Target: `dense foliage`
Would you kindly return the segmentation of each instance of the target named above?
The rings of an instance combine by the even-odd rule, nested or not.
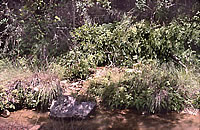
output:
[[[200,45],[199,37],[200,33],[199,19],[194,18],[199,17],[199,13],[197,17],[196,15],[191,21],[175,21],[166,26],[153,25],[145,21],[133,23],[135,21],[131,19],[126,19],[121,22],[114,24],[93,25],[87,24],[75,30],[73,36],[77,43],[79,43],[78,48],[79,53],[79,57],[84,59],[88,57],[93,57],[93,62],[97,65],[104,65],[112,63],[116,65],[125,65],[130,66],[133,62],[144,59],[158,59],[162,61],[168,61],[174,58],[172,56],[177,56],[180,60],[188,62],[186,63],[192,62],[191,58]]]
[[[196,108],[200,108],[199,82],[200,50],[200,21],[199,2],[196,0],[184,3],[178,0],[161,0],[157,1],[135,0],[136,1],[124,0],[124,5],[115,0],[26,0],[9,1],[5,0],[0,3],[0,78],[6,77],[6,73],[13,72],[9,75],[16,75],[24,72],[14,71],[20,67],[34,73],[42,70],[54,72],[61,79],[75,80],[88,78],[96,67],[101,66],[111,66],[129,68],[133,68],[140,71],[125,74],[119,81],[111,81],[110,76],[104,77],[100,80],[92,81],[88,94],[96,97],[99,96],[104,105],[113,108],[131,108],[152,113],[168,111],[180,111],[186,106],[192,106]],[[15,77],[8,77],[4,79],[0,79],[0,110],[9,109],[14,109],[20,107],[47,109],[50,102],[61,94],[60,85],[52,78],[43,80],[39,78],[40,83],[35,83],[34,78],[30,81],[20,80],[15,81]],[[2,84],[8,79],[15,82],[12,84]],[[1,62],[5,59],[9,59],[11,63]],[[1,64],[5,66],[11,64],[10,68],[5,69]],[[134,63],[140,63],[140,66],[134,67]],[[157,63],[147,63],[154,60]],[[167,65],[170,63],[174,65]]]
[[[200,21],[199,12],[192,19],[186,20],[177,20],[170,23],[169,25],[163,26],[155,24],[151,24],[147,21],[135,22],[132,17],[126,17],[120,22],[100,25],[94,24],[86,24],[76,29],[72,34],[74,41],[78,45],[74,49],[63,55],[59,61],[60,65],[68,67],[65,73],[65,77],[71,79],[81,78],[83,79],[87,78],[90,73],[90,68],[97,66],[113,65],[118,66],[123,66],[132,67],[132,64],[140,61],[144,61],[150,59],[156,59],[160,64],[165,63],[171,61],[184,68],[189,67],[195,64],[198,66],[200,62],[199,61],[200,55],[199,51],[200,43],[199,37],[200,33],[200,25],[198,24]]]
[[[113,81],[112,76],[108,75],[99,79],[92,80],[90,87],[88,91],[89,94],[94,96],[100,98],[102,105],[111,108],[116,108],[120,109],[127,108],[133,108],[141,112],[145,111],[151,113],[164,112],[175,111],[179,111],[183,110],[186,106],[190,107],[194,105],[197,108],[199,108],[198,97],[199,99],[199,86],[200,84],[199,79],[199,75],[191,75],[193,72],[186,73],[191,76],[185,77],[185,72],[180,70],[176,70],[172,65],[164,65],[161,67],[155,64],[156,63],[147,65],[140,64],[135,66],[132,72],[128,72],[122,77],[117,81]]]

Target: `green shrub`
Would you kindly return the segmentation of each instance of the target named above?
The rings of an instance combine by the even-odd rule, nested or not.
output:
[[[65,79],[71,80],[84,79],[88,78],[89,76],[92,72],[90,71],[91,69],[96,67],[96,63],[95,65],[94,60],[96,57],[93,55],[87,55],[86,53],[82,53],[80,49],[79,51],[77,47],[70,51],[68,53],[63,55],[59,58],[58,57],[57,63],[60,67],[61,66],[65,68],[65,71],[63,77]]]
[[[200,109],[200,91],[197,95],[196,93],[196,96],[193,102],[194,107],[198,109]]]
[[[186,105],[191,105],[195,98],[193,97],[197,92],[199,85],[198,80],[191,76],[192,80],[198,84],[194,84],[187,82],[179,82],[182,78],[180,71],[177,71],[175,67],[170,65],[170,68],[166,66],[161,67],[156,64],[151,64],[149,65],[143,65],[135,68],[135,71],[135,72],[128,73],[120,80],[116,82],[111,82],[113,81],[109,77],[104,77],[104,79],[91,81],[91,83],[88,91],[89,95],[92,95],[101,99],[103,105],[112,108],[121,108],[119,109],[128,108],[133,108],[139,111],[146,111],[150,113],[166,112],[173,111],[179,111],[183,110]],[[141,70],[138,74],[137,69]],[[192,87],[195,89],[190,88]],[[190,91],[194,90],[196,91]]]
[[[59,79],[64,79],[66,74],[66,70],[65,66],[62,65],[56,62],[51,62],[50,65],[49,65],[47,70],[48,70],[52,73],[58,76]]]
[[[200,41],[198,37],[200,33],[200,27],[198,23],[199,19],[195,20],[194,21],[195,17],[189,21],[184,20],[176,21],[171,22],[168,26],[160,26],[155,24],[151,24],[145,21],[142,21],[134,23],[132,19],[128,17],[117,23],[111,24],[96,25],[86,24],[78,28],[72,33],[72,37],[74,38],[76,43],[78,43],[78,47],[73,51],[78,51],[77,57],[85,59],[89,56],[93,57],[92,61],[97,65],[101,66],[110,64],[130,66],[135,62],[145,59],[158,59],[163,62],[164,61],[171,61],[172,59],[176,62],[190,63],[194,61],[195,54],[200,44]]]
[[[5,89],[1,86],[0,87],[0,111],[4,110],[5,109],[15,109],[15,107],[12,101],[8,99],[10,99],[10,98],[7,94]]]
[[[200,41],[198,37],[200,33],[200,27],[198,23],[199,19],[189,22],[185,20],[175,21],[171,22],[168,26],[160,26],[155,24],[151,24],[146,21],[135,22],[129,17],[125,17],[121,22],[109,24],[97,25],[86,24],[74,30],[72,34],[75,43],[78,45],[60,58],[58,63],[62,66],[66,66],[65,78],[72,80],[79,78],[83,79],[87,78],[90,73],[88,69],[98,66],[112,65],[121,66],[126,66],[131,67],[133,63],[150,59],[157,59],[160,63],[172,61],[177,63],[186,68],[186,65],[197,64],[199,62],[198,57],[198,51],[194,49],[199,47]]]
[[[84,79],[88,78],[88,77],[90,73],[89,69],[90,67],[87,60],[79,60],[81,61],[77,61],[75,64],[67,66],[66,71],[67,71],[66,73],[66,77],[69,77],[67,78],[71,80],[76,79]]]

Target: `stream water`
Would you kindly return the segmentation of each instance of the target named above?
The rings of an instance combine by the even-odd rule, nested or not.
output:
[[[105,130],[109,129],[118,130],[200,130],[200,113],[197,115],[192,115],[180,113],[173,113],[157,115],[144,115],[138,114],[133,111],[129,110],[115,110],[115,111],[99,109],[97,108],[95,112],[93,112],[89,118],[85,120],[60,120],[50,119],[47,113],[38,113],[34,111],[28,110],[21,110],[14,112],[12,112],[10,117],[6,118],[0,117],[0,130],[19,130],[23,129],[38,130]]]

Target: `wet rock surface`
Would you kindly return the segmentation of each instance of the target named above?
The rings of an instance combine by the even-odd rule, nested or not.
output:
[[[50,109],[50,117],[57,118],[68,118],[81,119],[85,119],[89,114],[95,108],[96,104],[95,102],[89,102],[91,101],[85,102],[78,102],[74,97],[70,96],[62,96],[55,100],[53,101],[51,106]]]

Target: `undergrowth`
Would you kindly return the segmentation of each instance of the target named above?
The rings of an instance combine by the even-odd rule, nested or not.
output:
[[[114,80],[113,77],[118,76],[111,73],[101,79],[96,79],[92,81],[87,94],[100,98],[103,104],[108,107],[115,108],[133,108],[139,111],[147,111],[151,113],[174,111],[180,111],[186,106],[193,106],[199,109],[199,91],[200,77],[199,73],[200,57],[198,50],[200,43],[199,37],[200,33],[199,17],[200,13],[198,13],[191,19],[182,19],[173,21],[167,25],[158,25],[144,20],[137,22],[131,17],[126,17],[119,22],[99,25],[97,24],[86,24],[74,30],[71,34],[76,45],[68,52],[56,58],[56,62],[46,64],[47,56],[42,63],[41,59],[37,60],[37,55],[33,55],[31,60],[27,61],[23,58],[19,59],[15,59],[15,63],[11,63],[7,60],[0,60],[0,110],[19,107],[38,108],[47,109],[50,102],[61,94],[59,79],[67,79],[73,81],[79,79],[87,79],[92,72],[92,68],[99,66],[105,66],[109,65],[133,69],[127,70]],[[49,70],[51,73],[47,74],[36,73],[44,66],[45,73]],[[150,60],[157,61],[152,63],[144,62]],[[52,73],[59,75],[57,79]],[[141,63],[135,66],[133,65],[141,61]],[[8,87],[8,82],[11,82]]]
[[[147,21],[134,22],[134,20],[130,17],[126,17],[121,21],[117,23],[98,25],[86,24],[76,29],[72,34],[73,37],[78,44],[76,48],[70,52],[68,56],[72,57],[76,54],[74,59],[88,60],[89,63],[93,62],[92,63],[98,66],[103,66],[112,64],[118,66],[132,66],[132,64],[141,60],[150,59],[156,59],[162,62],[174,61],[175,62],[181,62],[184,64],[192,64],[196,62],[198,54],[198,48],[200,45],[199,37],[200,31],[199,32],[200,27],[198,23],[199,19],[195,18],[188,20],[172,21],[169,25],[163,26],[151,24]]]
[[[55,99],[62,94],[62,92],[59,80],[56,75],[52,73],[47,71],[35,72],[32,71],[27,68],[27,65],[23,66],[21,63],[20,66],[15,65],[7,60],[1,60],[0,69],[1,78],[0,79],[0,110],[8,109],[15,110],[25,108],[32,108],[40,110],[48,110],[49,106],[50,105],[52,100]]]
[[[87,94],[94,96],[98,99],[100,98],[102,105],[111,108],[123,109],[124,108],[130,108],[135,109],[139,111],[146,111],[150,113],[155,113],[175,111],[179,111],[183,110],[187,106],[193,106],[199,109],[199,92],[200,80],[199,82],[200,77],[196,77],[192,71],[185,72],[185,70],[178,69],[178,71],[175,66],[171,65],[163,65],[161,66],[154,63],[144,65],[143,63],[133,67],[132,71],[128,70],[127,72],[125,71],[123,76],[117,81],[113,81],[113,77],[117,77],[117,75],[111,76],[108,74],[107,76],[92,80]]]
[[[197,13],[193,18],[189,19],[185,19],[175,20],[168,24],[163,26],[149,22],[144,20],[137,22],[134,21],[134,18],[130,17],[126,17],[119,22],[99,25],[97,24],[86,24],[80,27],[75,29],[71,34],[76,45],[72,50],[58,58],[58,64],[66,67],[66,71],[64,73],[64,78],[71,80],[78,79],[85,79],[89,77],[90,73],[90,68],[94,68],[97,66],[107,66],[105,65],[120,66],[131,67],[135,63],[151,59],[156,60],[161,63],[174,62],[180,67],[186,67],[194,65],[194,64],[199,65],[199,54],[198,49],[200,46],[200,42],[199,38],[200,32],[200,27],[198,23],[200,19],[198,18],[200,13]]]

